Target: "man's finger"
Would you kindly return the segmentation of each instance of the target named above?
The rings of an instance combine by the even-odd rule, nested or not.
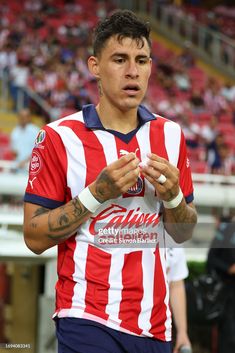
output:
[[[128,155],[123,156],[114,162],[109,165],[112,167],[114,167],[114,169],[119,169],[123,167],[129,163],[131,161],[135,159],[136,159],[136,155],[132,152],[130,153],[126,154]]]
[[[150,153],[146,156],[150,159],[148,160],[152,160],[160,163],[167,164],[168,166],[169,162],[168,160],[153,153]]]

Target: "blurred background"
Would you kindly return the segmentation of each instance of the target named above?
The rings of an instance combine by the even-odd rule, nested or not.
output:
[[[185,249],[191,277],[204,272],[208,250],[223,216],[232,219],[235,206],[235,20],[235,6],[233,1],[167,0],[126,0],[122,1],[68,0],[0,0],[0,7],[0,342],[31,344],[29,348],[21,349],[22,352],[43,353],[56,353],[56,345],[52,317],[54,306],[54,287],[56,279],[56,249],[52,249],[39,256],[35,256],[27,250],[22,239],[23,205],[22,199],[26,185],[28,163],[37,133],[44,124],[77,111],[85,104],[97,102],[98,95],[95,80],[88,72],[86,63],[91,51],[92,30],[95,24],[116,8],[131,9],[151,24],[153,47],[152,51],[153,65],[149,88],[143,104],[154,112],[180,123],[185,135],[195,188],[195,202],[199,215],[199,221],[193,239],[185,244]],[[216,352],[214,327],[207,324],[198,326],[189,321],[189,326],[194,352],[203,353]]]

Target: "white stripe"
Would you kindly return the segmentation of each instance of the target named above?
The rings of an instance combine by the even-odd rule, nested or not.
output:
[[[153,304],[153,290],[154,280],[155,260],[154,251],[155,249],[150,248],[146,248],[142,250],[142,257],[143,279],[143,290],[144,288],[143,297],[141,303],[141,312],[138,319],[138,324],[139,328],[143,330],[145,332],[150,330],[151,328],[151,322],[150,324],[151,315]]]
[[[78,307],[77,306],[85,307],[85,300],[87,285],[87,283],[85,279],[85,275],[87,259],[88,243],[84,242],[81,238],[82,236],[77,234],[76,239],[76,248],[74,254],[75,272],[74,270],[73,279],[76,284],[74,288],[74,294],[72,300],[72,306]]]
[[[72,193],[72,198],[79,194],[85,187],[86,175],[87,170],[86,169],[86,162],[83,144],[79,137],[68,127],[64,126],[60,126],[55,128],[55,130],[60,136],[63,142],[66,152],[68,165],[67,172],[67,184],[70,188]],[[79,173],[77,172],[79,169]]]
[[[117,160],[118,158],[116,143],[114,135],[106,131],[102,130],[95,130],[94,133],[103,147],[104,152],[106,160],[107,165]]]
[[[124,251],[127,249],[116,248],[118,249],[112,249],[111,266],[110,268],[109,279],[110,288],[108,292],[108,303],[106,307],[106,313],[117,321],[120,321],[118,317],[119,310],[120,308],[120,304],[122,297],[122,291],[123,287],[122,282],[122,270],[124,262]]]
[[[150,123],[147,123],[141,127],[138,131],[136,135],[136,136],[140,150],[141,158],[141,160],[144,164],[147,160],[147,154],[151,152],[150,135]]]
[[[175,166],[177,166],[179,157],[180,146],[181,134],[181,129],[179,125],[174,122],[168,121],[164,124],[165,145],[169,160],[169,162],[173,164]]]
[[[61,123],[61,122],[69,120],[73,120],[83,122],[84,124],[83,113],[82,111],[79,111],[60,119],[58,119],[48,124],[48,126],[56,130],[56,126],[57,128]]]
[[[138,131],[136,135],[136,136],[140,150],[140,154],[141,160],[143,164],[147,164],[146,163],[148,159],[146,154],[151,153],[150,134],[150,122],[144,124]],[[146,178],[145,180],[145,195],[150,195],[148,194],[154,195],[155,193],[154,187],[151,183],[150,184]]]

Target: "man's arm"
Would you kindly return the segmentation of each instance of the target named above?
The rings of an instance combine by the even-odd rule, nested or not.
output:
[[[173,353],[178,353],[180,348],[180,347],[185,346],[191,347],[191,345],[187,332],[187,324],[186,301],[186,296],[184,283],[183,279],[178,281],[174,281],[170,282],[170,302],[176,329],[176,341]]]
[[[24,206],[24,234],[25,242],[29,249],[38,254],[42,253],[45,250],[63,242],[75,233],[80,225],[86,221],[92,214],[83,204],[80,200],[78,195],[66,204],[57,208],[52,210],[33,204],[26,202]],[[102,203],[110,199],[116,198],[125,192],[136,183],[139,173],[139,161],[133,152],[112,163],[104,169],[93,183],[89,185],[89,190],[98,202]]]
[[[142,167],[142,173],[146,178],[154,187],[159,198],[165,202],[165,205],[175,199],[181,192],[179,184],[179,170],[165,159],[154,154],[150,154],[148,164]],[[178,205],[173,208],[168,208],[164,205],[164,224],[167,231],[178,244],[191,238],[193,230],[197,222],[197,213],[193,203],[187,204],[183,196],[182,199]],[[161,174],[166,177],[166,181],[162,184],[157,181],[157,180]]]

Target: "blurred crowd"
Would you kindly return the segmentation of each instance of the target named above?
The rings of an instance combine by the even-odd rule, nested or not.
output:
[[[40,108],[30,99],[25,88],[32,90],[48,104],[51,108],[49,116],[44,113],[44,122],[70,114],[80,109],[82,105],[96,102],[97,96],[96,82],[87,69],[87,58],[91,53],[92,29],[95,23],[115,8],[112,2],[103,0],[98,1],[90,0],[83,1],[73,0],[25,0],[20,2],[3,0],[0,4],[0,78],[7,77],[9,81],[9,90],[16,110],[18,92],[23,93],[24,105],[28,107],[35,113],[42,114]],[[193,172],[228,174],[234,174],[234,158],[235,144],[234,140],[235,124],[235,85],[230,82],[225,83],[209,76],[198,65],[192,53],[190,43],[184,43],[184,48],[179,55],[153,39],[153,68],[148,93],[145,99],[144,104],[157,113],[180,123],[183,129],[189,149],[189,155]]]

